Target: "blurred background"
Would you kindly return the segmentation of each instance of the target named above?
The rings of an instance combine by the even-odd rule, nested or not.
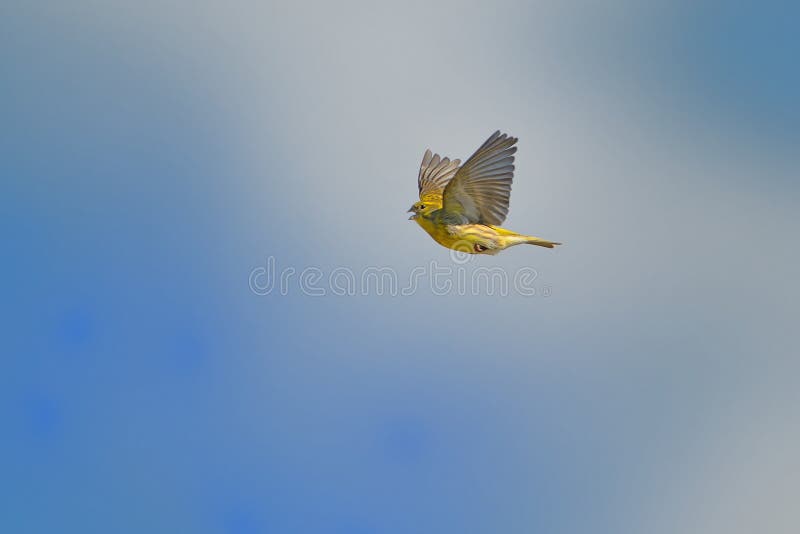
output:
[[[3,297],[0,372],[0,531],[11,533],[575,533],[794,533],[800,529],[800,402],[797,328],[800,135],[797,2],[405,2],[391,6],[366,3],[15,1],[0,6],[0,173]],[[475,258],[469,265],[536,270],[538,295],[436,295],[424,284],[412,295],[257,295],[248,288],[248,275],[273,256],[279,269],[391,267],[404,276],[416,266],[453,262],[404,212],[416,198],[416,174],[425,148],[464,160],[497,128],[521,138],[508,227],[565,243],[555,250],[519,246],[498,256]]]

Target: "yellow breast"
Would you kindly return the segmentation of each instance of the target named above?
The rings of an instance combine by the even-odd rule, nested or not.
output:
[[[415,220],[434,240],[444,247],[451,248],[459,241],[458,237],[448,232],[446,225],[438,223],[428,218],[419,215]]]

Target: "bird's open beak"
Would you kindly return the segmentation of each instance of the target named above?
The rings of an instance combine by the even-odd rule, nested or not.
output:
[[[414,214],[410,216],[408,220],[414,220],[417,216],[418,215],[414,212],[414,208],[412,207],[406,212],[411,213],[413,213]]]

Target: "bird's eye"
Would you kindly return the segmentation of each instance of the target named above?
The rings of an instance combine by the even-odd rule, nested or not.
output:
[[[419,209],[424,209],[425,207],[425,206],[421,204],[420,206],[419,204]]]

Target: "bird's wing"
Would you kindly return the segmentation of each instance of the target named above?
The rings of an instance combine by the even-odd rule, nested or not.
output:
[[[446,185],[443,195],[443,207],[445,211],[462,215],[471,223],[499,225],[505,220],[508,212],[511,185],[513,180],[515,144],[518,140],[496,131],[457,171],[452,180]]]
[[[437,154],[433,154],[428,148],[425,153],[420,167],[418,180],[419,194],[421,200],[435,201],[441,204],[442,192],[446,185],[454,176],[460,164],[460,160],[456,159],[451,161],[448,157],[442,158]]]

